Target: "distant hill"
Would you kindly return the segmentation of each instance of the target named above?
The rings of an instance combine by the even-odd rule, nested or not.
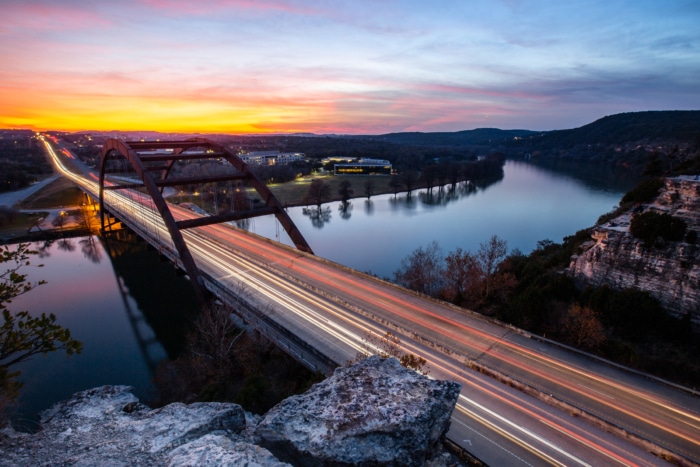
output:
[[[567,160],[624,167],[631,172],[640,174],[648,170],[647,166],[654,161],[656,171],[660,171],[659,175],[676,172],[681,169],[685,173],[696,173],[700,165],[700,111],[649,111],[645,112],[623,113],[605,117],[576,129],[543,132],[506,143],[500,150],[509,157],[520,158]]]
[[[341,136],[345,138],[355,138],[416,147],[443,147],[488,146],[495,148],[500,146],[517,147],[539,146],[546,149],[555,147],[561,149],[585,145],[606,146],[659,141],[667,142],[672,141],[694,144],[700,143],[700,111],[647,111],[616,114],[602,118],[579,128],[553,131],[507,130],[492,128],[483,128],[452,132],[404,132],[379,135]]]
[[[700,137],[700,111],[648,111],[644,112],[624,113],[604,117],[589,124],[575,129],[541,132],[535,135],[531,135],[524,141],[537,142],[548,146],[571,147],[583,144],[590,145],[621,145],[633,142],[662,140],[667,141],[671,140],[695,143]]]
[[[518,138],[528,137],[538,135],[538,132],[527,130],[504,130],[492,128],[481,128],[479,129],[458,131],[456,132],[410,132],[392,133],[380,135],[366,136],[361,136],[360,138],[368,139],[396,144],[429,147],[460,146],[490,145],[494,144],[498,144]]]

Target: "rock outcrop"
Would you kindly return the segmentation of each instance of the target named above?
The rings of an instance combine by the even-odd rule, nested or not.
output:
[[[8,428],[0,432],[0,466],[68,465],[91,466],[169,465],[173,466],[220,465],[278,466],[289,465],[279,460],[290,460],[299,465],[345,465],[359,463],[366,465],[422,465],[446,430],[459,393],[458,383],[430,380],[400,366],[395,359],[370,358],[351,367],[338,370],[336,374],[314,387],[306,394],[283,401],[263,418],[247,414],[237,404],[217,403],[171,404],[159,409],[151,409],[141,403],[127,386],[105,386],[81,392],[41,414],[41,431],[34,434],[20,433]],[[445,464],[443,457],[436,457],[435,465]]]
[[[631,288],[645,291],[657,299],[672,314],[680,318],[690,312],[694,326],[700,330],[700,245],[683,242],[669,242],[651,247],[629,234],[629,226],[633,212],[627,212],[603,225],[597,226],[593,234],[593,240],[584,245],[584,250],[579,256],[573,256],[569,271],[578,282],[597,285],[606,284],[615,289]],[[682,218],[686,223],[689,230],[700,231],[700,181],[692,177],[666,178],[664,187],[654,202],[636,209],[653,210]]]
[[[260,443],[282,459],[296,465],[422,465],[433,455],[441,437],[449,429],[450,416],[459,396],[461,385],[453,382],[431,380],[401,366],[396,359],[383,359],[374,355],[350,367],[338,369],[331,378],[317,384],[305,394],[288,398],[269,411],[258,424],[254,432]]]
[[[245,442],[246,415],[239,405],[224,403],[196,403],[188,405],[177,403],[153,410],[140,403],[128,386],[104,386],[75,394],[69,399],[40,414],[42,430],[35,434],[20,433],[5,429],[0,436],[0,465],[17,466],[53,465],[105,465],[118,466],[141,465],[224,465],[234,463],[266,465],[283,465],[266,450]]]

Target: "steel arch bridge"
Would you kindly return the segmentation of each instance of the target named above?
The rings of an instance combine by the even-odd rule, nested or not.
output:
[[[127,141],[111,138],[106,141],[101,154],[99,172],[99,195],[101,231],[106,231],[105,218],[105,192],[120,190],[130,190],[131,196],[151,198],[147,203],[153,212],[157,212],[164,224],[185,270],[200,295],[202,294],[199,270],[183,236],[182,230],[197,227],[273,214],[285,230],[298,250],[313,254],[312,250],[285,210],[270,190],[235,153],[222,145],[204,138],[195,138],[182,141]],[[249,202],[242,208],[212,215],[180,220],[176,220],[163,196],[164,187],[191,186],[222,182],[232,182],[255,190],[260,199],[258,203]],[[229,166],[215,174],[187,176],[174,175],[176,162],[188,163],[207,160]]]

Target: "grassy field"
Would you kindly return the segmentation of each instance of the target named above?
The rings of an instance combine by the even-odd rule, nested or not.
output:
[[[48,214],[45,210],[64,207],[71,207],[81,204],[85,199],[83,193],[71,182],[63,178],[59,178],[21,202],[15,207],[19,210],[32,212],[20,212],[14,221],[8,224],[4,225],[0,228],[0,238],[8,240],[18,237],[23,237],[27,235],[30,229],[36,225],[41,218],[45,218]]]
[[[341,197],[338,192],[342,181],[345,180],[350,181],[353,192],[352,198],[365,197],[365,184],[367,180],[371,180],[374,184],[372,196],[380,194],[393,192],[389,184],[391,177],[387,176],[356,175],[350,176],[320,175],[316,174],[298,179],[294,181],[282,184],[272,184],[268,186],[283,206],[304,205],[304,198],[308,192],[312,180],[316,179],[320,179],[329,185],[331,198],[329,201],[341,200]]]
[[[6,240],[10,240],[17,237],[22,237],[26,235],[31,227],[37,224],[40,219],[45,217],[47,213],[38,211],[31,213],[20,213],[13,222],[2,226],[0,229],[0,239]]]
[[[83,192],[72,182],[64,178],[59,178],[18,204],[17,208],[21,210],[35,210],[55,208],[80,205],[85,199]]]

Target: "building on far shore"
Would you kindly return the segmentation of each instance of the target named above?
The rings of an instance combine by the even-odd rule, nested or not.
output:
[[[329,158],[322,161],[325,163],[334,163],[334,174],[339,175],[391,175],[392,171],[392,165],[388,160],[372,159],[361,159],[339,158]]]
[[[296,152],[283,153],[279,151],[253,151],[255,152],[240,153],[239,156],[243,162],[253,165],[286,165],[292,162],[303,160],[305,159],[305,154]]]

